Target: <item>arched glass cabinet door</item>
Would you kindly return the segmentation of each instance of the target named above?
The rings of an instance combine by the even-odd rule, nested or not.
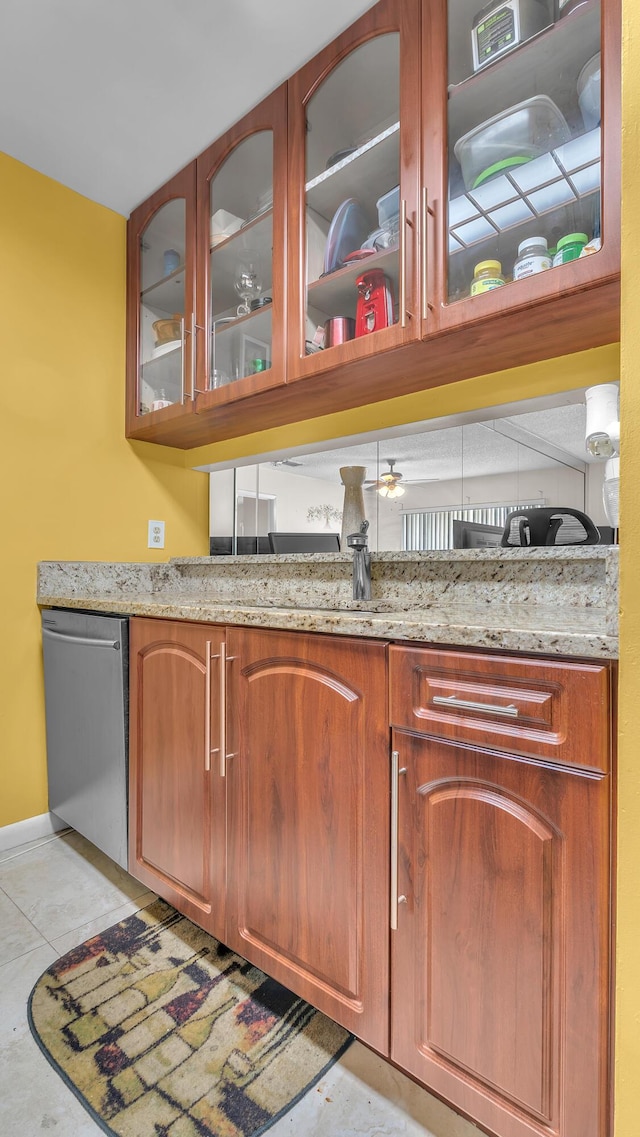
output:
[[[195,162],[191,164],[131,214],[128,227],[128,372],[127,426],[129,435],[162,439],[165,433],[176,429],[167,424],[193,411],[194,361],[193,349],[195,246]]]
[[[416,229],[419,134],[419,3],[386,1],[378,5],[295,75],[290,83],[289,121],[291,142],[290,193],[293,239],[289,276],[292,283],[292,314],[298,322],[290,342],[289,377],[298,378],[403,344],[419,334],[419,321],[415,319],[417,233]]]
[[[284,382],[284,334],[286,301],[284,283],[286,172],[286,89],[280,88],[198,158],[198,216],[199,220],[198,275],[196,411],[204,412]]]
[[[579,293],[581,310],[589,300],[584,291],[619,272],[619,12],[616,0],[536,0],[520,23],[508,5],[482,8],[468,0],[443,0],[437,11],[449,52],[438,57],[425,36],[424,111],[438,96],[438,90],[447,92],[446,137],[441,198],[445,205],[438,218],[441,264],[432,268],[438,327],[445,329],[546,300]],[[423,150],[426,183],[437,197],[433,174],[438,156],[427,142]]]

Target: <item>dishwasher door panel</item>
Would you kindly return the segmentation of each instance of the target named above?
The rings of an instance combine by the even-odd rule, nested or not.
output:
[[[127,820],[128,784],[127,770],[128,660],[128,621],[124,618],[61,610],[47,610],[42,613],[49,809],[126,869],[128,865]]]

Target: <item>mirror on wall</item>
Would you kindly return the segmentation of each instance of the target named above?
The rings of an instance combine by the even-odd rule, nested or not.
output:
[[[210,536],[212,553],[270,553],[269,532],[300,534],[340,534],[344,488],[339,473],[342,466],[364,466],[366,471],[363,493],[372,551],[439,549],[498,545],[507,513],[517,506],[571,507],[586,512],[602,530],[604,540],[613,540],[602,500],[604,464],[587,453],[585,445],[586,408],[583,390],[552,398],[552,405],[522,403],[508,413],[469,421],[457,419],[408,425],[382,436],[348,440],[349,444],[329,448],[265,456],[253,464],[210,471]]]

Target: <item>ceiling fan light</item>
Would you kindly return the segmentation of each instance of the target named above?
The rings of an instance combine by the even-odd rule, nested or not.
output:
[[[379,496],[391,498],[389,499],[400,497],[405,493],[405,489],[397,482],[384,485],[378,488]]]

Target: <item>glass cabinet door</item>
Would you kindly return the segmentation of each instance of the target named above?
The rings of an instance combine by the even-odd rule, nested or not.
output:
[[[444,303],[453,307],[462,300],[487,308],[515,304],[576,285],[586,258],[593,260],[585,274],[596,272],[607,238],[602,213],[601,30],[600,0],[501,0],[483,5],[480,0],[448,0],[447,128],[448,140],[448,210]]]
[[[183,401],[185,389],[185,275],[186,203],[182,197],[164,204],[152,218],[141,237],[141,281],[140,304],[139,378],[140,415]]]
[[[418,136],[419,101],[415,97],[419,68],[419,7],[413,3],[398,4],[386,3],[378,6],[293,78],[290,87],[290,127],[292,151],[290,192],[294,231],[300,240],[298,264],[289,264],[294,303],[300,322],[298,343],[291,334],[290,378],[397,345],[418,331],[410,326],[414,285],[417,176],[416,148],[406,144],[414,129]],[[410,75],[416,80],[409,95]]]
[[[176,416],[192,412],[193,354],[191,348],[193,313],[193,289],[195,238],[195,163],[192,163],[132,214],[128,228],[129,287],[128,292],[128,428],[144,438],[146,431],[156,431]]]
[[[283,269],[285,250],[284,222],[286,187],[286,94],[282,87],[198,160],[199,219],[200,223],[198,282],[200,288],[198,326],[203,349],[198,356],[198,406],[235,399],[284,381],[283,340],[285,302]]]

